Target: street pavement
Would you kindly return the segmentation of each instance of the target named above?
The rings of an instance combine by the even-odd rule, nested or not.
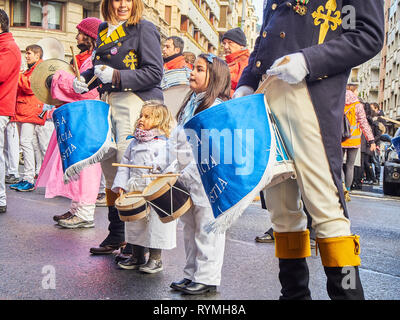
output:
[[[53,223],[52,216],[66,212],[69,206],[69,200],[64,198],[44,199],[44,189],[39,189],[33,192],[24,193],[7,190],[8,211],[0,216],[0,299],[67,300],[211,300],[277,300],[280,293],[280,285],[278,279],[278,261],[274,256],[274,244],[255,243],[254,237],[264,233],[271,225],[268,212],[262,209],[259,202],[254,202],[228,231],[227,236],[222,282],[217,293],[200,296],[187,296],[171,290],[169,286],[172,281],[180,280],[183,276],[182,271],[185,262],[182,228],[179,223],[177,233],[177,248],[163,252],[163,260],[164,270],[160,273],[151,275],[119,269],[113,260],[115,255],[101,256],[93,256],[89,254],[89,247],[98,245],[107,234],[107,208],[97,208],[95,218],[96,228],[70,230],[60,228]],[[367,300],[400,300],[400,198],[385,197],[380,193],[379,187],[375,190],[354,192],[348,205],[352,223],[352,231],[361,236],[361,253],[362,263],[360,274]],[[326,279],[320,260],[313,249],[312,257],[307,258],[310,271],[310,289],[314,300],[328,300],[326,292]]]

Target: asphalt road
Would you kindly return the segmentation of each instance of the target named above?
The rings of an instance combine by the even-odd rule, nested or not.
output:
[[[179,224],[177,233],[178,241],[177,248],[163,252],[164,271],[155,275],[142,274],[136,271],[120,270],[114,262],[114,255],[106,256],[91,256],[88,248],[99,244],[107,234],[107,208],[97,208],[95,217],[96,227],[91,229],[61,229],[53,223],[52,216],[66,212],[70,203],[66,198],[45,199],[43,188],[29,193],[21,193],[8,190],[8,212],[0,215],[0,285],[0,299],[67,300],[74,299],[95,300],[188,300],[196,299],[219,300],[277,300],[280,293],[280,285],[278,281],[278,262],[274,255],[274,245],[255,243],[254,237],[265,232],[270,226],[269,214],[256,203],[251,205],[228,232],[227,237],[222,282],[216,294],[196,297],[183,295],[169,289],[169,283],[183,278],[182,269],[185,261],[182,230]],[[400,198],[373,197],[360,191],[358,196],[353,195],[352,200],[349,204],[353,232],[361,236],[361,251],[362,265],[360,271],[366,298],[372,300],[400,300]],[[325,275],[319,259],[313,250],[313,256],[308,259],[310,274],[310,287],[313,299],[320,300],[328,299],[325,288]]]

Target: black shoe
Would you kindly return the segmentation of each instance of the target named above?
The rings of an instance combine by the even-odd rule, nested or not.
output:
[[[0,206],[0,213],[5,213],[7,210],[7,206]]]
[[[138,270],[141,266],[145,265],[146,262],[143,256],[141,259],[137,259],[136,257],[131,256],[131,258],[127,259],[128,260],[118,262],[118,266],[122,269],[129,270]]]
[[[115,251],[120,249],[121,248],[127,244],[124,242],[120,242],[122,243],[115,244],[111,244],[103,246],[95,247],[90,248],[90,253],[92,253],[94,255],[104,255],[111,254]]]
[[[203,294],[209,292],[216,292],[216,286],[214,285],[207,285],[199,283],[193,282],[190,283],[190,284],[180,290],[182,292],[186,294],[194,295],[198,295]]]
[[[170,286],[172,289],[180,291],[192,282],[192,281],[186,278],[183,279],[177,282],[172,282]]]

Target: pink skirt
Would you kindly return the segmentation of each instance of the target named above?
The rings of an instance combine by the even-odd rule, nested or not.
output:
[[[87,167],[81,171],[79,179],[72,181],[67,184],[64,184],[63,179],[63,172],[61,159],[59,149],[57,143],[56,131],[54,130],[47,149],[36,184],[36,187],[46,187],[45,198],[53,198],[59,196],[65,197],[82,204],[95,204],[99,190],[101,175],[102,172],[100,162]]]

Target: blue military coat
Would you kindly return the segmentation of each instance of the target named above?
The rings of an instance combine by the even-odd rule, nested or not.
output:
[[[100,24],[96,46],[92,57],[94,66],[99,65],[107,65],[115,69],[120,70],[120,86],[115,86],[109,83],[103,85],[100,80],[96,80],[89,88],[98,87],[99,93],[120,91],[135,92],[143,101],[154,99],[163,101],[163,95],[160,85],[163,74],[163,61],[161,52],[160,37],[159,33],[155,26],[150,22],[142,19],[137,25],[126,26],[126,22],[121,25],[107,38],[108,26],[106,22]],[[88,83],[94,75],[94,67],[81,74]]]
[[[243,73],[237,87],[246,85],[256,89],[263,75],[269,69],[276,59],[289,54],[300,52],[304,54],[309,72],[306,81],[315,110],[319,122],[326,153],[330,163],[331,171],[340,195],[342,206],[346,208],[344,201],[341,179],[342,156],[341,143],[341,130],[345,101],[345,89],[351,69],[374,57],[381,50],[384,40],[384,16],[382,0],[310,0],[306,6],[306,12],[303,16],[295,11],[296,0],[268,0],[265,4],[261,31],[249,60],[249,64]],[[352,22],[349,11],[355,14]]]

